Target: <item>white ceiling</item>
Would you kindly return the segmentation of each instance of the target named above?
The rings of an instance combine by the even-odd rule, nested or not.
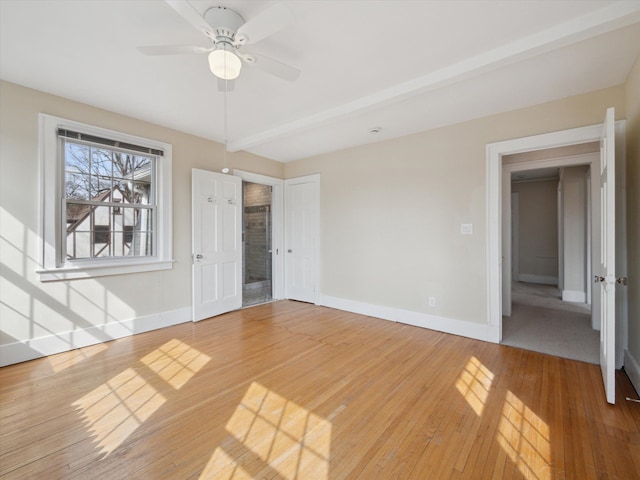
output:
[[[245,66],[229,96],[229,150],[245,150],[280,161],[289,161],[322,153],[399,136],[624,83],[640,50],[640,0],[604,1],[451,1],[285,0],[297,19],[294,24],[246,50],[263,54],[302,69],[302,76],[293,84]],[[218,141],[224,139],[223,96],[208,68],[206,55],[150,57],[141,55],[135,46],[170,44],[207,46],[206,39],[162,0],[102,1],[0,0],[0,78],[5,80]],[[191,4],[202,13],[215,4],[236,9],[247,21],[275,2],[258,0],[191,0]],[[374,125],[382,128],[376,136],[368,132]]]
[[[559,167],[553,167],[551,168],[544,168],[532,170],[513,172],[511,175],[511,181],[514,183],[534,181],[543,180],[557,180],[559,177]]]

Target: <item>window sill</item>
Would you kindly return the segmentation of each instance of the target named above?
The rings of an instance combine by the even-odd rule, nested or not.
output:
[[[85,264],[46,269],[40,269],[36,271],[41,282],[47,282],[99,277],[104,276],[125,274],[138,273],[171,269],[175,260],[163,261],[156,260],[148,261],[144,261],[114,261],[110,262]]]

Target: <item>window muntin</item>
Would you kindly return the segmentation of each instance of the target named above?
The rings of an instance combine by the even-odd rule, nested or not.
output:
[[[66,250],[63,255],[64,260],[76,260],[121,257],[148,257],[154,255],[154,230],[156,210],[155,168],[157,160],[156,156],[141,155],[133,152],[60,137],[64,159],[65,181],[64,189],[66,236]]]

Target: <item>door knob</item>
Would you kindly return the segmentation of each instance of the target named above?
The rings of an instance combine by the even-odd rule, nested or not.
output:
[[[605,278],[601,276],[595,275],[594,278],[594,283],[604,282],[605,280]]]
[[[292,253],[292,249],[288,249],[288,251],[287,249],[288,253]]]
[[[201,254],[197,254],[196,256],[196,260],[197,259],[199,260],[203,258],[203,255]]]
[[[626,285],[628,284],[628,280],[627,277],[621,277],[616,279],[616,283],[620,284],[621,285]]]

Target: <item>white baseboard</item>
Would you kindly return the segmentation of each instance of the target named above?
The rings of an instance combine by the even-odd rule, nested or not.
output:
[[[192,317],[191,307],[163,312],[133,319],[101,325],[49,335],[26,341],[0,345],[0,367],[30,360],[112,340],[178,324],[191,321]]]
[[[430,329],[484,341],[495,343],[499,342],[498,328],[485,324],[476,323],[417,312],[372,304],[325,295],[320,295],[319,305],[401,323]]]
[[[586,303],[586,295],[584,291],[580,291],[562,290],[562,301],[573,302]]]
[[[518,281],[529,283],[551,285],[558,286],[558,277],[552,276],[537,275],[533,274],[529,274],[520,273],[518,276]]]
[[[625,372],[629,378],[637,393],[640,395],[640,363],[632,356],[628,350],[625,350],[624,355],[624,368]]]

